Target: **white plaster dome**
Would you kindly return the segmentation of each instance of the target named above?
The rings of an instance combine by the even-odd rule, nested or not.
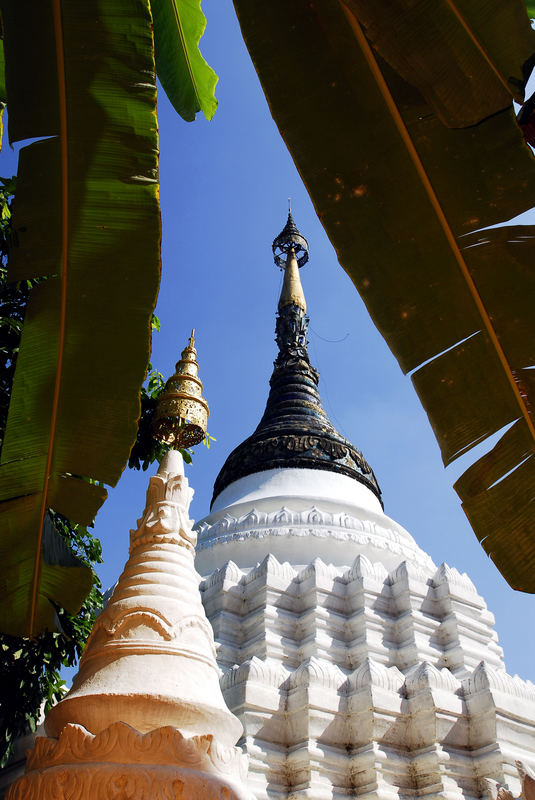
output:
[[[211,514],[197,523],[198,538],[196,569],[205,576],[230,559],[241,568],[252,567],[270,553],[280,561],[287,561],[294,565],[306,565],[314,556],[334,565],[349,565],[361,553],[373,562],[381,561],[389,571],[406,559],[428,570],[435,570],[433,562],[405,529],[385,514],[376,495],[363,484],[347,476],[326,470],[297,468],[281,468],[257,472],[237,480],[225,488],[214,502]]]

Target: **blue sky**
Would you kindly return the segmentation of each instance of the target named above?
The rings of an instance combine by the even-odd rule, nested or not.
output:
[[[195,491],[191,515],[198,520],[208,513],[214,479],[229,452],[253,431],[263,411],[276,347],[274,341],[275,311],[282,278],[271,257],[271,242],[286,222],[287,198],[291,197],[294,220],[310,244],[310,261],[301,272],[310,318],[309,353],[320,374],[320,390],[326,411],[340,432],[360,448],[374,469],[383,492],[385,512],[407,528],[438,565],[444,561],[469,574],[496,617],[496,625],[509,672],[535,680],[533,637],[526,636],[524,622],[534,613],[535,597],[512,591],[476,541],[450,485],[474,457],[464,457],[445,471],[430,426],[413,390],[369,318],[364,305],[338,262],[271,116],[239,32],[230,0],[203,0],[208,23],[201,50],[221,78],[216,91],[220,106],[212,122],[183,123],[160,91],[161,199],[163,222],[163,275],[157,311],[162,330],[154,336],[152,362],[169,377],[193,326],[196,330],[200,374],[211,411],[208,430],[218,440],[209,451],[199,445],[188,477]],[[128,552],[128,532],[142,512],[149,473],[126,471],[97,516],[95,532],[103,542],[105,562],[100,571],[105,586],[116,581]],[[13,155],[6,146],[2,157],[2,176],[13,171]]]

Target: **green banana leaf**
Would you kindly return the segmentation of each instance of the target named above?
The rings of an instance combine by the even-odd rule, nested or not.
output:
[[[3,33],[1,30],[2,38],[0,38],[0,148],[1,150],[3,135],[3,113],[5,109],[7,101],[5,79],[5,61],[3,41]]]
[[[218,77],[201,55],[198,44],[206,25],[206,20],[201,10],[200,0],[151,0],[151,7],[154,20],[154,35],[156,70],[163,87],[176,111],[187,121],[194,121],[197,112],[202,110],[207,120],[211,120],[217,108],[214,92]]]
[[[0,628],[5,633],[31,635],[54,625],[54,605],[60,605],[75,613],[90,587],[90,574],[58,548],[48,530],[47,511],[52,508],[79,523],[90,524],[106,495],[104,484],[116,485],[136,436],[140,388],[149,355],[151,317],[158,289],[160,228],[157,174],[158,154],[151,10],[147,0],[86,0],[82,3],[55,0],[6,2],[2,3],[10,141],[48,137],[21,149],[13,221],[15,243],[10,252],[9,277],[15,281],[42,276],[48,277],[30,292],[0,465],[0,556],[3,597]]]
[[[455,485],[481,544],[513,587],[535,592],[534,406],[535,323],[532,311],[534,226],[481,230],[506,221],[535,206],[535,163],[517,125],[511,99],[522,101],[524,86],[535,60],[535,38],[521,0],[437,0],[431,4],[394,0],[387,7],[372,0],[303,0],[257,3],[252,0],[234,0],[242,31],[275,120],[303,178],[322,224],[375,322],[405,372],[410,372],[447,464],[507,424],[516,423],[491,453],[478,461]]]

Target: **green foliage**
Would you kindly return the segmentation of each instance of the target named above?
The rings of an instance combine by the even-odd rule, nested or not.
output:
[[[152,329],[157,331],[158,333],[160,330],[161,324],[159,319],[155,313],[153,313],[152,316],[151,321],[151,325]]]
[[[47,281],[30,291],[2,451],[0,490],[3,558],[0,567],[5,600],[0,610],[0,628],[7,633],[31,636],[54,625],[54,603],[76,613],[91,585],[91,575],[83,568],[45,561],[41,547],[44,515],[50,507],[82,526],[90,524],[106,496],[105,486],[114,486],[121,475],[137,432],[139,392],[150,350],[150,321],[157,293],[160,269],[160,224],[154,48],[149,0],[128,4],[118,0],[34,4],[25,0],[3,4],[10,141],[33,140],[20,149],[14,222],[18,245],[10,250],[9,279],[20,281],[48,275]]]
[[[92,583],[89,572],[62,561],[52,564],[43,559],[42,536],[47,509],[57,510],[76,523],[89,525],[106,496],[105,486],[117,484],[136,435],[139,391],[150,349],[148,323],[155,302],[160,272],[160,228],[155,63],[172,102],[185,119],[192,119],[199,108],[210,118],[217,107],[213,92],[217,78],[199,53],[198,44],[206,23],[198,0],[144,0],[125,5],[124,0],[94,0],[37,4],[23,0],[2,4],[2,29],[9,110],[9,141],[32,140],[19,153],[19,179],[14,227],[18,238],[10,258],[10,279],[20,281],[49,276],[44,284],[31,290],[3,441],[0,488],[2,545],[6,554],[0,564],[5,601],[0,608],[0,629],[14,635],[30,635],[53,626],[55,603],[75,612]],[[42,202],[36,185],[46,186],[47,203]]]
[[[74,666],[82,651],[95,617],[102,605],[101,582],[93,571],[93,586],[79,612],[73,616],[57,606],[56,611],[59,632],[46,631],[33,639],[0,634],[0,657],[3,666],[0,687],[0,766],[4,765],[12,751],[14,739],[30,730],[34,731],[39,721],[43,704],[45,711],[62,696],[64,684],[59,672],[62,666]],[[11,203],[15,188],[15,177],[0,179],[0,446],[2,441],[28,296],[31,288],[39,279],[7,283],[7,252],[11,234]],[[55,529],[83,564],[90,567],[102,561],[100,542],[81,525],[72,525],[65,517],[51,510],[49,514]]]
[[[199,41],[207,24],[199,0],[151,0],[151,9],[154,25],[154,38],[156,71],[167,96],[177,112],[187,121],[193,121],[198,111],[202,111],[208,120],[212,119],[217,108],[217,102],[214,92],[218,77],[204,59],[199,49]]]
[[[1,148],[3,133],[3,112],[6,106],[6,99],[5,62],[3,40],[3,32],[0,20],[0,146]]]
[[[18,351],[29,287],[29,282],[24,282],[20,285],[7,284],[7,252],[11,229],[11,199],[14,193],[16,179],[14,175],[12,178],[0,178],[0,284],[2,288],[1,296],[0,327],[0,449],[5,428],[16,359]]]
[[[216,438],[212,436],[207,432],[204,438],[202,443],[206,446],[207,449],[210,449],[211,445],[211,443],[217,441]]]
[[[9,178],[0,178],[0,344],[0,450],[2,445],[5,430],[17,355],[18,355],[24,317],[30,289],[45,279],[39,278],[11,283],[7,282],[7,256],[12,237],[11,220],[12,222],[11,207],[16,185],[16,175]]]
[[[165,385],[165,380],[161,372],[152,369],[152,365],[149,364],[149,371],[145,383],[141,388],[141,413],[138,424],[137,439],[131,451],[128,463],[129,468],[146,470],[156,460],[160,460],[169,448],[165,445],[154,439],[153,434],[152,424],[157,405],[158,399]],[[155,330],[159,330],[159,320],[158,327],[153,326]]]
[[[0,635],[0,657],[3,665],[0,689],[0,767],[4,766],[10,755],[16,738],[30,731],[34,732],[42,714],[61,698],[65,690],[65,683],[60,676],[61,666],[70,667],[75,665],[81,654],[95,618],[102,606],[101,583],[95,573],[93,586],[80,611],[74,616],[59,608],[56,609],[59,631],[41,633],[34,639]],[[77,556],[88,566],[102,562],[100,542],[81,526],[73,526],[61,515],[51,512],[55,527],[75,551]]]

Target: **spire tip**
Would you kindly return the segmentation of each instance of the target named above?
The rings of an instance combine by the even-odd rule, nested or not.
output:
[[[299,231],[296,226],[291,214],[291,198],[288,198],[289,209],[287,222],[281,233],[277,236],[273,242],[272,247],[275,264],[282,269],[286,268],[291,250],[294,252],[299,267],[303,266],[308,260],[308,243],[306,239]]]

